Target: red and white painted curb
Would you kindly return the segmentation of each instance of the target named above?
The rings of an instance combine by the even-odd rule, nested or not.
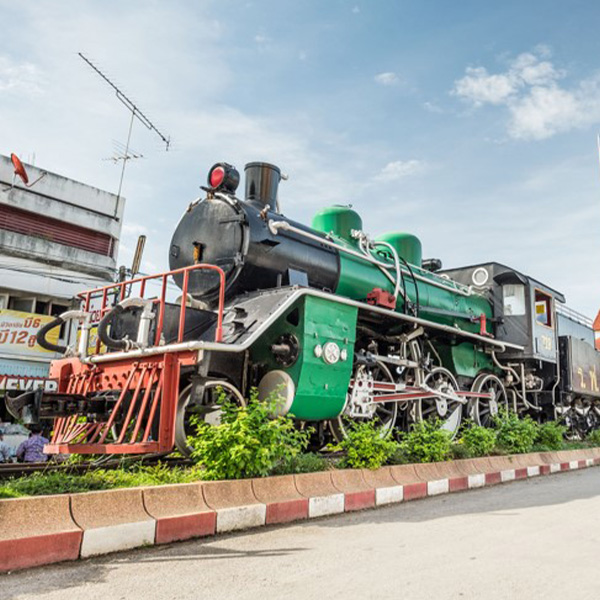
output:
[[[404,465],[372,471],[339,471],[250,480],[199,483],[67,495],[0,500],[0,572],[8,571],[123,550],[269,525],[323,517],[367,508],[383,506],[561,472],[577,470],[600,464],[600,449],[485,458],[426,465]],[[46,508],[43,519],[35,518],[43,504]]]

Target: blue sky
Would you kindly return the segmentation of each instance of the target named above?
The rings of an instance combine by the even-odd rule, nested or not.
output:
[[[600,129],[600,6],[595,2],[445,2],[321,1],[289,2],[77,1],[16,3],[0,0],[3,34],[0,40],[0,153],[16,152],[38,166],[116,192],[120,168],[107,160],[127,135],[128,114],[107,87],[76,55],[82,51],[114,78],[174,143],[165,153],[157,137],[136,123],[131,147],[145,156],[129,165],[124,186],[127,203],[120,260],[128,264],[138,233],[148,234],[144,271],[165,268],[170,235],[187,204],[199,194],[210,166],[219,159],[233,162],[242,172],[244,163],[262,159],[279,165],[290,178],[279,190],[284,214],[306,223],[323,204],[350,203],[362,214],[366,230],[376,235],[389,230],[411,231],[422,238],[425,256],[441,258],[447,268],[491,260],[507,263],[564,292],[571,307],[594,316],[600,306],[600,170],[595,136]]]

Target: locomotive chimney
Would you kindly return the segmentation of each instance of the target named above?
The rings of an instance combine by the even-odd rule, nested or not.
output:
[[[282,177],[280,169],[276,166],[268,163],[260,162],[253,162],[245,165],[245,197],[246,201],[260,204],[262,206],[267,206],[273,211],[278,211],[277,195],[279,183]]]

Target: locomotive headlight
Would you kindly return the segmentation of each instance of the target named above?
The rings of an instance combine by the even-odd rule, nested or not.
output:
[[[231,165],[224,162],[214,164],[208,174],[208,184],[212,190],[230,193],[235,193],[240,181],[240,176],[238,171]]]
[[[337,363],[340,359],[340,353],[341,355],[340,347],[334,342],[327,342],[323,347],[323,357],[324,361],[328,364],[333,364]]]

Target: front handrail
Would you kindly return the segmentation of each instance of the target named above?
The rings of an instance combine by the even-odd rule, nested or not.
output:
[[[163,329],[168,278],[176,275],[183,274],[182,295],[177,340],[178,344],[183,341],[190,272],[198,270],[208,270],[217,272],[219,276],[219,288],[217,314],[217,321],[215,335],[215,342],[222,342],[223,334],[223,322],[226,278],[225,273],[219,266],[201,263],[157,274],[140,276],[132,279],[103,286],[83,292],[77,295],[84,303],[84,311],[89,312],[91,308],[91,303],[93,298],[101,297],[101,306],[99,310],[100,319],[114,307],[108,305],[109,294],[119,294],[119,302],[124,301],[127,289],[139,284],[140,288],[139,297],[143,299],[145,294],[148,280],[161,280],[161,290],[158,298],[151,299],[154,304],[159,304],[158,317],[154,345],[159,346]],[[98,354],[100,347],[100,339],[95,347]]]

